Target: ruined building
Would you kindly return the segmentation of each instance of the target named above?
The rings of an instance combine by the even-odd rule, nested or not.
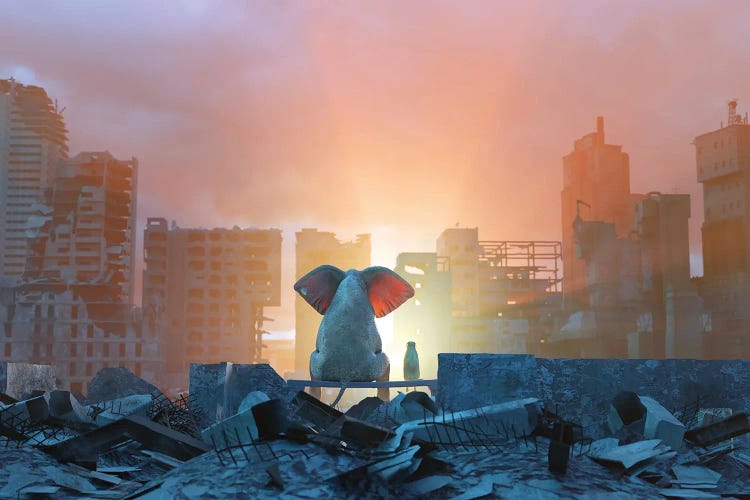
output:
[[[681,358],[701,356],[701,303],[690,277],[688,222],[690,215],[690,195],[676,194],[666,195],[654,192],[637,202],[633,209],[634,230],[626,236],[618,237],[614,222],[585,220],[578,215],[573,223],[577,257],[585,268],[585,286],[578,292],[584,305],[569,314],[567,322],[546,340],[547,355],[571,357],[616,358]]]
[[[747,332],[750,327],[750,222],[750,128],[746,113],[744,118],[737,113],[737,100],[729,102],[727,124],[722,123],[719,129],[697,136],[694,140],[696,154],[697,180],[703,184],[704,216],[702,236],[704,276],[701,282],[701,292],[711,313],[711,337],[706,355],[711,358],[722,357],[750,357],[750,339]]]
[[[574,233],[572,224],[577,214],[584,210],[583,214],[587,220],[600,221],[614,224],[616,237],[625,237],[633,228],[633,205],[641,196],[630,193],[629,155],[622,151],[622,146],[605,144],[604,117],[597,117],[597,131],[586,135],[574,142],[574,150],[563,158],[563,187],[561,198],[563,271],[564,275],[563,289],[566,305],[570,303],[573,308],[585,300],[586,294],[580,292],[586,287],[584,262],[576,258]]]
[[[341,243],[332,232],[321,232],[316,229],[305,228],[296,233],[296,260],[295,281],[319,265],[331,264],[345,271],[351,269],[362,269],[371,265],[371,239],[369,234],[361,234],[357,236],[355,241]],[[315,343],[322,316],[312,308],[297,294],[295,301],[295,378],[308,378],[310,354],[315,350]]]
[[[27,256],[22,280],[6,298],[2,316],[5,332],[5,353],[12,360],[55,365],[58,377],[64,385],[74,391],[86,392],[88,381],[102,367],[123,366],[140,376],[157,377],[161,364],[157,339],[141,328],[140,312],[133,304],[133,285],[137,178],[137,160],[119,161],[107,152],[85,152],[58,163],[54,172],[54,181],[46,191],[44,199],[34,204],[25,225]]]
[[[25,232],[27,220],[36,210],[36,204],[43,200],[45,191],[52,185],[58,160],[68,157],[67,132],[61,112],[41,87],[23,85],[10,78],[9,80],[0,80],[0,278],[11,284],[21,279],[26,263],[26,241]]]
[[[502,352],[502,348],[514,351],[535,352],[533,347],[528,351],[517,345],[531,339],[532,344],[539,341],[549,315],[560,308],[561,292],[560,266],[562,257],[560,243],[552,241],[479,241],[477,228],[448,228],[437,239],[437,257],[447,259],[450,268],[451,332],[449,349],[453,352]]]
[[[186,390],[191,363],[213,363],[225,361],[237,363],[262,363],[262,338],[265,307],[278,306],[280,302],[281,256],[281,231],[277,229],[194,229],[169,227],[164,218],[149,218],[144,233],[143,313],[145,330],[161,332],[165,347],[166,374],[162,386]]]

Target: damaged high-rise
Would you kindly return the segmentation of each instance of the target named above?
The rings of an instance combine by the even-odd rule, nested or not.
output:
[[[703,264],[704,276],[700,284],[702,294],[711,313],[711,339],[706,357],[750,357],[750,341],[747,332],[750,325],[750,221],[750,129],[746,112],[744,119],[737,111],[737,101],[732,99],[729,103],[726,126],[723,121],[720,128],[697,136],[694,140],[696,155],[697,179],[703,186],[704,220],[702,227]]]
[[[137,172],[137,160],[120,161],[107,152],[85,152],[58,163],[54,171],[54,182],[46,189],[44,198],[33,205],[25,225],[26,257],[22,281],[6,296],[3,319],[5,327],[5,352],[9,359],[55,365],[58,378],[73,391],[85,392],[92,375],[103,367],[124,366],[139,375],[157,378],[161,364],[157,339],[141,328],[140,312],[133,304],[133,291]]]
[[[186,389],[191,363],[213,363],[227,361],[237,363],[262,362],[262,339],[265,308],[280,305],[281,251],[281,231],[277,229],[255,229],[225,228],[208,229],[169,227],[164,218],[148,218],[144,236],[143,310],[145,330],[159,332],[164,337],[166,372],[163,385],[172,389]]]
[[[26,266],[26,238],[25,233],[27,221],[36,209],[36,205],[43,200],[45,191],[52,186],[58,161],[67,157],[67,132],[62,113],[41,87],[21,84],[12,79],[0,80],[0,278],[10,285],[20,280]]]

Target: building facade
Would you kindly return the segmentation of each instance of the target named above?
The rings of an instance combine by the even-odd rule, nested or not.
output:
[[[0,80],[0,276],[7,284],[18,283],[25,270],[27,245],[25,233],[28,219],[36,212],[37,204],[44,200],[45,191],[52,186],[58,161],[67,157],[67,132],[61,112],[42,88],[18,83],[14,79]]]
[[[262,363],[262,343],[264,308],[280,305],[281,257],[281,231],[277,229],[194,229],[169,227],[164,218],[149,218],[144,233],[143,313],[145,330],[162,332],[166,365],[165,384],[171,388],[186,390],[190,363],[213,363],[226,361],[236,363]]]
[[[712,314],[712,331],[707,353],[707,357],[750,357],[750,336],[746,333],[750,327],[750,130],[746,113],[744,118],[737,113],[737,101],[733,100],[729,104],[726,126],[722,121],[719,129],[697,136],[695,140],[697,179],[703,186],[704,220],[702,228],[703,261],[704,275],[701,285],[702,293]]]

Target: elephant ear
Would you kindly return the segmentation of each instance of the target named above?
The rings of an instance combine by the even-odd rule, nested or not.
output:
[[[363,280],[367,288],[368,297],[373,308],[376,317],[380,318],[390,313],[414,295],[414,290],[411,285],[397,274],[388,268],[377,266],[365,268],[361,273]]]
[[[335,266],[327,265],[323,265],[314,269],[299,279],[294,286],[294,290],[316,310],[321,314],[325,314],[330,306],[335,295],[338,287],[345,275],[343,271]]]

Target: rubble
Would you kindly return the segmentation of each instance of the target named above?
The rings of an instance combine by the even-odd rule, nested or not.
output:
[[[648,393],[589,394],[582,385],[575,390],[583,408],[601,410],[587,427],[578,424],[581,413],[555,401],[527,394],[534,383],[507,373],[494,386],[507,389],[489,398],[480,382],[466,398],[489,403],[461,409],[441,404],[459,399],[444,392],[456,382],[440,383],[437,399],[417,391],[401,394],[389,402],[367,397],[344,413],[302,391],[294,394],[267,365],[194,365],[191,382],[197,393],[170,401],[161,392],[123,396],[115,383],[112,394],[102,394],[99,402],[84,407],[69,392],[52,390],[32,398],[0,404],[0,497],[109,498],[343,498],[413,497],[422,495],[468,499],[489,496],[507,498],[699,498],[748,495],[750,482],[750,436],[744,434],[748,415],[701,408],[668,410],[653,389]],[[513,356],[498,371],[520,368],[523,376],[532,376],[530,358]],[[626,428],[633,430],[626,440],[618,439]],[[457,384],[466,391],[469,382]]]
[[[150,383],[138,377],[127,369],[122,367],[105,368],[96,373],[91,381],[87,398],[87,404],[93,404],[134,395],[151,395],[160,392],[159,389]]]

